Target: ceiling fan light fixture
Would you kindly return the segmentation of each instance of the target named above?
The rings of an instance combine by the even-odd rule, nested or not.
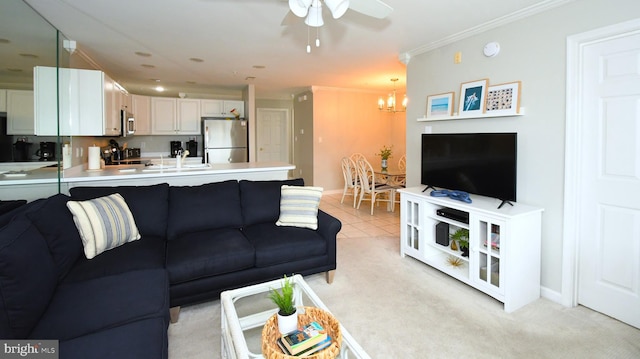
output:
[[[349,8],[349,0],[325,0],[324,2],[331,12],[334,19],[337,19],[344,15],[345,13]]]
[[[307,15],[309,7],[310,7],[313,0],[289,0],[289,5],[290,9],[296,16],[300,17],[304,17]]]
[[[309,8],[308,13],[304,23],[311,27],[320,27],[324,25],[322,14],[322,3],[318,0],[314,0]]]

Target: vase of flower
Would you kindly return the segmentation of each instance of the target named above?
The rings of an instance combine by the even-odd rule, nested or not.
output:
[[[392,146],[388,147],[386,146],[387,145],[383,146],[378,154],[381,158],[381,166],[383,171],[388,169],[388,160],[390,156],[391,158],[392,152]]]

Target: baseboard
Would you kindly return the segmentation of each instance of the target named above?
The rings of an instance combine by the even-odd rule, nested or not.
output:
[[[545,287],[541,287],[541,297],[545,298],[549,300],[559,304],[564,305],[563,303],[562,294],[559,292],[550,289]]]

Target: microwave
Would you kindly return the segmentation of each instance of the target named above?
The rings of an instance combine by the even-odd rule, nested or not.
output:
[[[121,132],[122,137],[125,137],[130,136],[135,134],[135,120],[134,115],[126,110],[121,110],[121,122],[122,134]]]

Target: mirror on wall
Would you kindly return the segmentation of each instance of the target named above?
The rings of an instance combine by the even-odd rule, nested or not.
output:
[[[43,156],[42,143],[48,144],[55,143],[57,147],[66,140],[55,137],[39,137],[34,135],[33,104],[33,70],[35,66],[46,66],[55,67],[69,62],[69,54],[63,50],[63,36],[48,22],[22,0],[1,0],[0,5],[0,96],[3,96],[5,105],[0,111],[0,163],[33,162],[50,159],[50,155]],[[24,168],[36,166],[35,164]]]

